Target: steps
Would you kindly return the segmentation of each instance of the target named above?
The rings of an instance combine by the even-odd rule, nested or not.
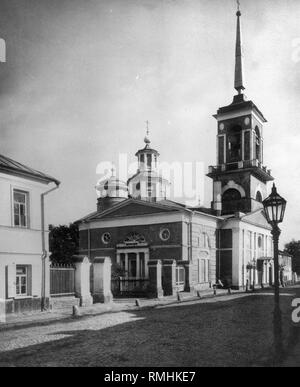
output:
[[[71,296],[67,297],[54,297],[50,299],[50,309],[54,311],[57,311],[68,310],[72,311],[73,306],[79,306],[80,302],[79,298],[73,297],[74,296]]]

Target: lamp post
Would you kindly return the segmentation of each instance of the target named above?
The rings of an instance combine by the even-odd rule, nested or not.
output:
[[[274,339],[275,353],[276,361],[280,361],[283,350],[282,343],[282,324],[280,304],[279,279],[279,263],[278,250],[279,238],[281,231],[277,225],[283,221],[287,201],[281,197],[277,192],[275,184],[273,184],[272,191],[269,197],[264,200],[263,203],[265,215],[269,224],[273,227],[271,232],[273,237],[274,251],[274,299],[275,303],[274,308],[274,318],[273,322],[274,332]]]

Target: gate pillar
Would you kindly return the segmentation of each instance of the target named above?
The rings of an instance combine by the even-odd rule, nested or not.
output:
[[[164,281],[163,286],[164,296],[170,296],[176,294],[177,289],[176,286],[176,261],[171,259],[172,260],[164,260],[163,263],[163,275]]]
[[[76,268],[75,273],[75,290],[76,296],[80,298],[80,306],[89,306],[93,304],[93,300],[90,291],[90,268],[91,264],[87,256],[74,256],[73,259]]]
[[[149,296],[155,298],[159,298],[163,296],[162,284],[161,280],[162,274],[162,265],[160,260],[150,260],[149,262],[148,260],[149,278],[150,283],[149,286]]]
[[[113,296],[111,292],[111,261],[110,257],[96,257],[93,263],[94,269],[93,292],[93,296],[94,302],[108,303],[113,300]]]

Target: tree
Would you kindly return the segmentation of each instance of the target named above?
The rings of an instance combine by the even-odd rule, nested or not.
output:
[[[289,253],[292,257],[292,268],[295,273],[300,274],[300,240],[298,241],[292,240],[292,241],[285,245],[285,252]]]
[[[50,259],[52,263],[66,263],[64,264],[72,263],[72,256],[77,254],[79,245],[79,235],[78,226],[72,222],[69,226],[65,225],[61,225],[56,227],[50,226],[49,229],[50,230],[49,237],[49,241]]]

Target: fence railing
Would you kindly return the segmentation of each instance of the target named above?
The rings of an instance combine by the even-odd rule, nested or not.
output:
[[[64,296],[75,296],[75,268],[71,265],[60,265],[52,264],[50,268],[50,295],[55,297]]]
[[[120,277],[117,279],[113,279],[111,283],[111,288],[113,295],[118,297],[127,296],[141,296],[146,294],[149,283],[149,279],[129,279]]]

